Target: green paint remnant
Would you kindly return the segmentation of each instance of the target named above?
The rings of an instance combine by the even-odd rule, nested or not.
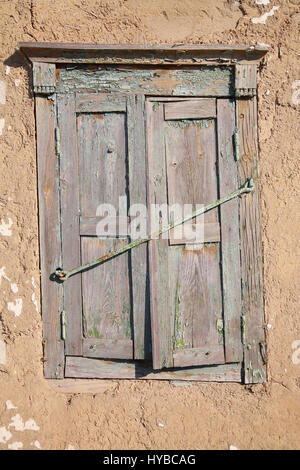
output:
[[[217,321],[218,340],[219,344],[223,344],[224,333],[223,328],[223,320],[222,318],[218,318]]]
[[[157,102],[153,102],[152,106],[152,110],[155,111],[158,109],[159,105],[159,103]]]
[[[181,120],[171,120],[167,121],[168,126],[174,128],[180,128],[182,129],[191,126],[191,125],[196,126],[200,128],[208,128],[211,124],[213,121],[213,119],[183,119]]]
[[[245,315],[242,315],[241,318],[241,323],[242,339],[242,344],[245,345],[246,343],[246,334],[245,329],[246,323],[246,319]]]
[[[154,185],[156,186],[161,184],[162,182],[162,175],[155,175],[153,179]]]
[[[175,304],[175,335],[173,339],[173,348],[175,349],[187,347],[187,343],[186,345],[184,338],[185,334],[185,331],[188,325],[186,321],[183,325],[182,322],[181,299],[181,286],[179,282],[178,282],[177,286],[177,290]]]
[[[99,332],[98,331],[96,327],[94,326],[92,329],[88,330],[88,336],[91,337],[96,338],[100,338]]]

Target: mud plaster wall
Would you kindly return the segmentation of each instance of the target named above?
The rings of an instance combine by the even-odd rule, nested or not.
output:
[[[299,2],[295,0],[226,1],[222,0],[97,0],[35,0],[3,0],[0,7],[1,43],[0,87],[0,188],[0,437],[0,449],[88,449],[231,448],[300,448],[300,354],[296,351],[300,344],[299,289],[299,155],[299,127],[297,123],[300,103],[300,70],[296,55],[299,20]],[[196,384],[179,387],[166,382],[105,381],[101,392],[94,394],[64,394],[53,390],[43,378],[42,365],[42,335],[40,309],[34,104],[31,92],[30,68],[21,54],[15,54],[18,41],[42,41],[116,43],[155,43],[166,42],[250,44],[263,43],[272,46],[259,75],[259,126],[262,228],[263,234],[266,329],[268,346],[268,384],[248,387],[235,384]]]

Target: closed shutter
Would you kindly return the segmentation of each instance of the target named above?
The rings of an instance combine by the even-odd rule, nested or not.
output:
[[[62,262],[65,270],[87,263],[128,243],[130,239],[128,231],[128,208],[130,204],[146,202],[144,142],[144,123],[138,119],[143,105],[142,98],[100,94],[67,94],[58,96],[58,126],[60,133],[60,183],[62,250]],[[146,337],[150,335],[146,295],[146,247],[142,246],[132,252],[127,252],[104,263],[74,276],[64,283],[64,309],[67,321],[65,344],[66,355],[80,355],[88,357],[118,359],[143,359],[149,355],[150,342]],[[99,224],[106,212],[99,214],[99,207],[103,204],[110,204],[116,211],[106,219],[109,225]]]
[[[186,235],[188,231],[178,236],[178,228],[169,233],[168,237],[152,240],[149,247],[153,368],[158,369],[165,367],[182,367],[240,361],[242,357],[240,263],[238,201],[232,201],[193,220],[191,229],[202,226],[203,238],[195,244]],[[160,205],[190,204],[195,211],[195,204],[207,204],[237,189],[237,170],[232,141],[235,124],[234,102],[224,99],[168,99],[167,101],[147,102],[147,134],[149,189],[149,211],[152,203]],[[168,210],[168,223],[174,215]]]

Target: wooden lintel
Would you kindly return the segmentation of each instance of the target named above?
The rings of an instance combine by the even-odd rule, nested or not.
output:
[[[66,63],[82,63],[95,64],[100,63],[139,64],[172,64],[170,63],[196,65],[200,63],[254,63],[259,62],[269,49],[265,46],[233,45],[205,45],[201,44],[145,45],[138,44],[126,45],[122,44],[118,45],[100,44],[64,43],[34,42],[19,42],[19,48],[31,62]]]

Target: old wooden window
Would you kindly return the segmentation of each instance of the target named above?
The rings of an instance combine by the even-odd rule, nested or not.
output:
[[[260,382],[265,381],[261,243],[260,239],[256,91],[256,65],[266,51],[263,47],[224,46],[130,46],[106,46],[23,43],[19,46],[33,64],[37,135],[42,305],[44,340],[44,370],[46,378],[133,378]],[[59,283],[53,274],[58,267],[68,270],[94,259],[128,243],[131,235],[128,231],[129,207],[134,204],[207,204],[236,190],[248,177],[255,180],[255,192],[235,199],[197,218],[193,223],[204,226],[204,243],[195,246],[184,236],[176,238],[174,228],[165,239],[155,239]],[[97,237],[96,228],[99,218],[97,207],[102,203],[117,206],[115,230]]]

